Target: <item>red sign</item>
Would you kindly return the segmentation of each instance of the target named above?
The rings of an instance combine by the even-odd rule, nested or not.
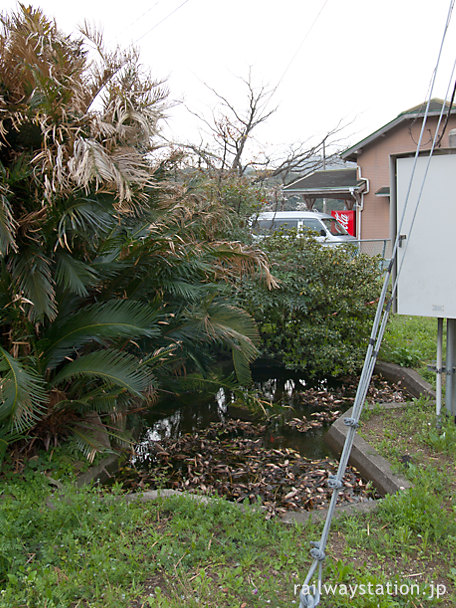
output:
[[[338,210],[334,211],[331,211],[332,216],[345,228],[350,235],[356,236],[356,219],[354,210]]]

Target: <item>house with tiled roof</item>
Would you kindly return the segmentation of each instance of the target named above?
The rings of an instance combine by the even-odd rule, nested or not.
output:
[[[356,221],[356,236],[361,239],[390,239],[390,155],[416,151],[426,107],[425,103],[400,113],[398,116],[346,150],[341,155],[342,160],[356,163],[356,169],[349,169],[318,171],[285,187],[284,192],[288,194],[299,193],[311,209],[315,198],[322,197],[340,200],[341,205],[348,209],[355,209]],[[427,121],[421,145],[421,150],[430,150],[444,101],[434,98],[430,103]],[[450,147],[449,137],[452,130],[456,128],[456,107],[445,104],[443,117],[439,127],[440,136],[436,147],[440,148]]]

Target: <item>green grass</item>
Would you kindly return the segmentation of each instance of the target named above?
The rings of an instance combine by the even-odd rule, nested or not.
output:
[[[433,318],[398,315],[392,315],[388,323],[379,356],[382,360],[395,363],[405,367],[411,367],[415,369],[429,382],[435,382],[435,374],[427,369],[427,364],[435,361],[437,344],[437,320]]]
[[[377,407],[373,413],[363,416],[364,423],[360,432],[369,443],[391,462],[396,470],[410,479],[415,486],[397,496],[388,496],[381,504],[377,512],[365,518],[360,522],[350,518],[351,533],[348,538],[349,551],[361,550],[370,562],[374,555],[376,563],[382,564],[382,571],[414,571],[421,574],[416,580],[426,582],[429,586],[432,581],[445,584],[448,590],[441,605],[454,606],[456,602],[454,589],[456,581],[456,504],[454,499],[456,487],[456,474],[454,463],[456,456],[456,427],[453,420],[444,417],[438,427],[435,412],[435,404],[420,399],[399,410],[383,410]],[[404,455],[408,456],[408,463],[404,465]]]
[[[44,454],[29,463],[22,474],[6,472],[0,481],[0,577],[3,589],[0,593],[0,607],[5,608],[54,608],[58,607],[133,608],[152,606],[165,608],[190,607],[287,607],[299,603],[297,593],[310,565],[309,542],[320,538],[321,524],[287,526],[276,520],[266,520],[264,514],[219,500],[203,505],[182,496],[146,503],[127,503],[116,485],[111,493],[88,487],[77,489],[71,475],[68,456],[63,451],[51,460]],[[375,513],[347,518],[334,522],[327,551],[324,582],[338,585],[339,595],[326,595],[321,607],[379,607],[454,606],[456,599],[451,587],[456,580],[456,517],[452,497],[456,483],[454,466],[448,471],[440,465],[456,457],[456,433],[452,425],[445,425],[438,433],[432,425],[432,406],[417,402],[405,418],[389,413],[383,421],[383,453],[399,463],[400,449],[407,449],[407,439],[412,435],[417,450],[426,450],[427,457],[403,471],[414,481],[414,489],[386,499]],[[417,583],[421,596],[350,594],[348,585],[383,586]],[[447,585],[448,590],[443,603],[428,599],[434,582]],[[444,460],[435,462],[429,458],[430,453]]]
[[[0,492],[0,577],[3,589],[0,593],[0,606],[15,608],[23,606],[50,608],[59,606],[128,607],[139,596],[143,606],[181,606],[184,597],[186,606],[235,606],[248,597],[250,606],[261,606],[267,598],[277,605],[288,605],[295,584],[299,582],[298,573],[304,572],[309,562],[306,538],[311,528],[287,527],[276,521],[267,521],[262,513],[249,509],[242,513],[238,506],[219,500],[204,505],[179,497],[144,504],[138,501],[128,504],[116,486],[111,493],[88,487],[79,490],[67,475],[60,475],[60,488],[55,488],[54,483],[59,474],[43,456],[20,474],[6,474],[1,481]]]
[[[190,607],[245,608],[269,606],[279,608],[300,604],[297,594],[310,565],[309,542],[320,538],[321,524],[287,526],[276,520],[266,520],[264,513],[217,500],[205,505],[182,496],[145,503],[126,501],[119,486],[108,489],[76,486],[74,472],[88,467],[75,461],[75,452],[67,447],[30,459],[20,474],[7,466],[0,479],[0,608],[140,608],[150,606],[165,608]],[[362,435],[415,484],[412,489],[385,499],[374,513],[343,518],[332,523],[323,582],[338,586],[336,595],[323,594],[322,607],[382,608],[440,606],[448,608],[456,605],[456,468],[456,426],[443,418],[442,426],[437,428],[433,404],[420,400],[398,411],[385,411],[379,406],[363,415]],[[416,327],[426,333],[427,321],[396,320],[396,337],[405,327]],[[384,591],[404,584],[415,585],[413,594],[389,594]],[[440,598],[429,599],[437,584],[446,586],[446,593]],[[368,589],[383,589],[383,596],[358,592]],[[425,354],[429,340],[423,336],[420,353]],[[405,453],[412,459],[406,468],[402,462]]]

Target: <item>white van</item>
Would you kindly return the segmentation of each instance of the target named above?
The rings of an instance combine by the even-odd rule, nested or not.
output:
[[[258,238],[268,235],[278,230],[288,230],[295,229],[299,231],[309,230],[318,233],[317,240],[323,244],[329,244],[356,243],[356,238],[350,235],[340,223],[332,215],[311,211],[282,211],[280,212],[261,212],[251,220],[252,234]]]

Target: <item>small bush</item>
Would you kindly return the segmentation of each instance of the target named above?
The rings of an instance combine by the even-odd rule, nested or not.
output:
[[[294,370],[304,370],[308,376],[321,377],[326,375],[337,376],[356,372],[361,367],[380,288],[380,272],[378,259],[358,254],[353,246],[324,247],[312,237],[297,237],[296,233],[291,232],[284,235],[277,234],[261,241],[261,247],[268,254],[274,276],[281,282],[278,289],[269,290],[260,280],[246,279],[238,287],[237,298],[257,321],[262,341],[264,355],[279,360],[288,368]]]

